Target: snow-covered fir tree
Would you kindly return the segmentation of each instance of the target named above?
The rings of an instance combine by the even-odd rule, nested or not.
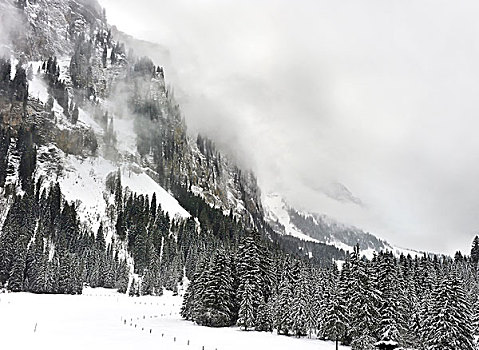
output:
[[[253,302],[253,295],[254,295],[252,286],[250,285],[249,281],[246,281],[243,287],[242,292],[239,311],[237,324],[245,330],[251,329],[255,323],[255,318]]]

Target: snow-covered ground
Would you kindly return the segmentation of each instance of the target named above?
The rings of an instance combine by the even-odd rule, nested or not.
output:
[[[197,326],[191,322],[182,320],[179,314],[182,298],[167,291],[163,297],[129,297],[108,289],[85,289],[84,294],[75,296],[65,295],[38,295],[26,293],[14,293],[0,294],[0,349],[21,348],[22,349],[150,349],[193,350],[218,350],[271,349],[280,350],[299,349],[306,350],[310,349],[323,350],[335,349],[335,344],[312,339],[287,337],[269,333],[245,332],[235,328],[209,328]],[[344,350],[349,347],[339,347]]]
[[[41,67],[42,63],[41,61],[34,61],[28,63],[27,68],[31,63],[33,75],[32,79],[29,83],[29,94],[34,98],[38,98],[41,102],[46,103],[48,99],[48,91],[47,84],[38,72],[39,68]]]
[[[137,147],[136,146],[136,134],[134,131],[134,123],[133,119],[128,117],[120,118],[115,115],[113,120],[114,128],[115,132],[117,136],[117,148],[119,152],[126,154],[131,154],[135,155]]]

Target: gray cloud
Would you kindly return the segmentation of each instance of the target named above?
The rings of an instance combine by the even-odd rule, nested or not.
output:
[[[469,0],[460,2],[440,1],[301,1],[271,0],[219,1],[168,0],[160,2],[138,0],[133,7],[127,0],[101,0],[110,21],[121,29],[140,38],[160,43],[169,50],[171,60],[165,63],[167,79],[172,82],[190,127],[212,136],[222,147],[256,172],[264,190],[281,192],[294,204],[307,209],[326,213],[346,222],[365,228],[400,246],[452,253],[457,249],[467,250],[473,235],[479,228],[479,139],[476,134],[478,128],[479,64],[479,23],[476,18],[479,3]],[[316,190],[335,182],[343,183],[366,205],[360,206],[335,201]]]
[[[0,57],[8,57],[11,55],[12,51],[11,43],[12,39],[17,40],[24,40],[23,33],[24,29],[21,17],[18,10],[6,2],[1,2],[0,5]]]

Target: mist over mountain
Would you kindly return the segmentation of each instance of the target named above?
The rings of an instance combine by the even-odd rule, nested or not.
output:
[[[419,249],[453,254],[457,250],[467,251],[479,224],[476,213],[478,206],[475,179],[479,175],[472,149],[478,148],[470,125],[475,125],[477,84],[470,73],[477,70],[474,39],[479,30],[472,14],[478,10],[475,1],[466,1],[459,7],[442,0],[435,9],[423,3],[379,4],[372,0],[360,5],[352,1],[337,5],[327,1],[304,1],[296,7],[285,1],[244,1],[240,3],[175,1],[165,1],[157,5],[149,3],[128,10],[128,1],[114,1],[107,15],[118,27],[144,39],[161,43],[169,48],[173,65],[167,69],[169,77],[176,77],[174,84],[190,128],[209,135],[224,149],[229,148],[236,157],[254,171],[262,188],[268,192],[280,193],[297,207],[302,206],[308,211],[321,212],[372,232],[379,232],[383,238],[402,246],[414,246]],[[337,203],[319,190],[332,183],[341,183],[366,204],[366,208]],[[430,10],[434,19],[426,24],[423,19]]]
[[[276,61],[263,44],[280,45],[268,35],[263,38],[234,16],[236,7],[202,8],[212,19],[221,13],[214,36],[195,42],[195,48],[209,56],[187,54],[169,46],[182,32],[165,32],[161,38],[172,40],[156,44],[124,33],[109,23],[108,12],[95,0],[0,0],[0,293],[2,344],[64,349],[66,337],[78,348],[98,347],[109,336],[107,347],[121,348],[163,346],[180,349],[210,346],[214,348],[288,348],[295,347],[354,350],[383,348],[474,350],[479,332],[478,278],[479,236],[473,239],[472,248],[451,256],[413,250],[416,244],[408,249],[398,248],[385,232],[353,223],[378,223],[378,199],[388,195],[387,185],[374,176],[361,186],[362,172],[386,169],[360,157],[351,163],[356,173],[338,171],[327,159],[348,163],[350,147],[372,150],[377,141],[344,143],[343,151],[318,141],[336,137],[334,114],[325,113],[335,97],[308,70],[308,56],[292,71],[287,65],[303,55],[299,51]],[[225,33],[231,36],[224,46],[236,50],[235,60],[227,61],[214,40]],[[184,18],[165,4],[164,10],[175,24],[202,17],[194,11]],[[252,15],[247,7],[238,14],[260,20],[269,3],[261,1]],[[177,67],[197,59],[197,64],[184,67],[196,76],[195,84],[182,85],[192,77]],[[157,15],[157,3],[130,6]],[[235,40],[238,29],[242,29],[250,46]],[[281,26],[285,41],[298,36]],[[393,217],[408,219],[401,204]],[[271,17],[264,28],[274,28],[279,18]],[[320,116],[321,123],[312,122],[311,115]],[[230,76],[230,66],[235,66],[238,74]],[[270,188],[283,189],[277,194],[267,192]],[[209,33],[209,25],[197,34]],[[330,130],[319,128],[332,122]],[[154,23],[145,19],[145,29]]]
[[[370,233],[353,226],[346,225],[326,215],[301,211],[292,207],[279,194],[263,194],[263,202],[266,221],[274,231],[281,235],[286,235],[296,237],[307,241],[318,242],[338,247],[347,251],[352,251],[354,246],[358,244],[363,254],[370,258],[382,251],[387,250],[398,256],[402,254],[408,254],[415,256],[425,254],[418,251],[396,247]]]

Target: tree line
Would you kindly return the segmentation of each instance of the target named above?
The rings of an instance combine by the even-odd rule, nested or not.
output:
[[[223,247],[199,263],[186,292],[181,312],[182,317],[202,325],[216,327],[239,325],[243,330],[275,331],[279,334],[299,337],[315,335],[320,338],[351,346],[353,350],[375,349],[374,344],[380,340],[394,342],[406,348],[429,349],[475,349],[474,336],[479,335],[479,310],[477,262],[479,258],[479,239],[476,239],[471,258],[457,254],[455,258],[425,255],[421,257],[402,256],[396,257],[390,252],[381,252],[369,260],[361,256],[358,245],[347,257],[339,270],[334,264],[329,268],[319,267],[306,260],[301,260],[280,252],[274,253],[257,233],[251,232],[243,236],[238,247]]]

